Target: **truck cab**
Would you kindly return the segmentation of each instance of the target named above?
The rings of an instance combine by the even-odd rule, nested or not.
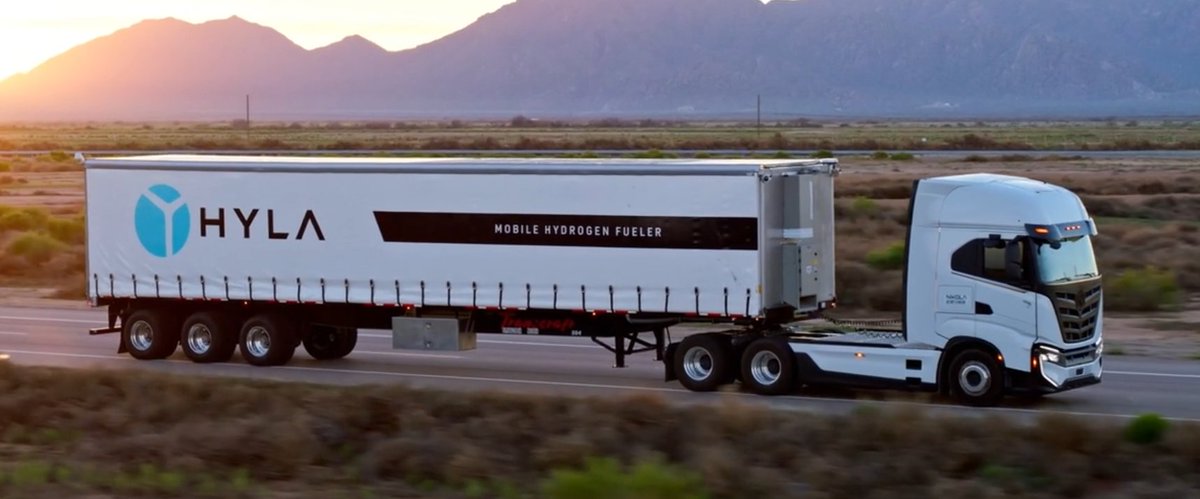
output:
[[[911,197],[904,277],[905,306],[899,327],[832,328],[802,321],[785,324],[762,324],[747,330],[692,335],[668,348],[667,379],[678,379],[687,389],[706,390],[737,379],[755,393],[785,394],[798,385],[843,385],[940,391],[970,405],[995,405],[1007,394],[1045,394],[1101,382],[1102,368],[1102,289],[1092,244],[1097,229],[1078,196],[1061,187],[1024,178],[991,174],[970,174],[917,180]]]
[[[1102,301],[1101,280],[1091,243],[1097,228],[1078,197],[1064,188],[1024,178],[990,174],[970,174],[917,181],[912,200],[908,243],[904,329],[909,341],[938,345],[944,351],[943,362],[952,362],[957,352],[972,346],[994,353],[1005,370],[1005,385],[1011,391],[1051,392],[1100,381],[1101,372],[1102,334]],[[967,369],[959,389],[984,393],[990,381],[985,369]]]

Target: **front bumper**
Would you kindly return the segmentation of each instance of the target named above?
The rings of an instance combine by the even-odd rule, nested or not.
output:
[[[1102,348],[1097,344],[1088,347],[1065,351],[1058,351],[1050,347],[1035,347],[1031,353],[1031,372],[1026,373],[1010,371],[1010,391],[1017,392],[1055,393],[1101,383],[1103,370]],[[1057,355],[1049,357],[1053,360],[1047,362],[1047,356],[1041,355],[1052,349]]]

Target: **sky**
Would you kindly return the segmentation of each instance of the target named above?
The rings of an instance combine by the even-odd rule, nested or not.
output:
[[[147,19],[175,18],[195,23],[237,16],[252,22],[276,29],[302,47],[310,49],[330,44],[350,35],[361,35],[388,50],[401,50],[432,41],[467,26],[480,17],[515,0],[0,0],[0,81],[16,73],[27,72],[46,60],[73,47]]]

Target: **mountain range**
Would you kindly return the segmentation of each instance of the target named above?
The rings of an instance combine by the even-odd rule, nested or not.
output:
[[[159,120],[232,119],[242,116],[245,95],[250,95],[255,119],[400,119],[412,117],[547,116],[753,116],[758,95],[767,116],[978,117],[1200,115],[1200,0],[775,0],[765,4],[759,0],[518,0],[435,42],[393,53],[357,35],[315,50],[305,50],[275,30],[237,18],[194,24],[172,19],[145,21],[73,48],[28,72],[0,82],[0,120]]]

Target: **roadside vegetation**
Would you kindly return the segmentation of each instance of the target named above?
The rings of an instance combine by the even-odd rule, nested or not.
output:
[[[672,405],[655,396],[592,399],[418,390],[401,386],[339,387],[167,375],[162,373],[29,368],[1,364],[0,379],[0,494],[9,497],[86,496],[259,497],[638,498],[831,497],[980,497],[1191,496],[1200,492],[1200,427],[1147,415],[1128,422],[1047,415],[1025,423],[1001,416],[941,417],[914,410],[865,407],[845,415],[824,415],[762,409],[738,404],[735,398],[706,410]]]
[[[0,150],[139,150],[162,149],[207,151],[264,149],[281,150],[522,150],[531,151],[560,149],[645,151],[650,150],[830,150],[886,151],[902,160],[908,151],[939,150],[1000,150],[1011,151],[1200,149],[1200,121],[1184,120],[1126,121],[1105,120],[1029,122],[988,122],[822,121],[803,119],[757,123],[603,119],[566,121],[519,116],[504,120],[484,121],[250,122],[240,120],[218,123],[16,124],[0,125]]]

